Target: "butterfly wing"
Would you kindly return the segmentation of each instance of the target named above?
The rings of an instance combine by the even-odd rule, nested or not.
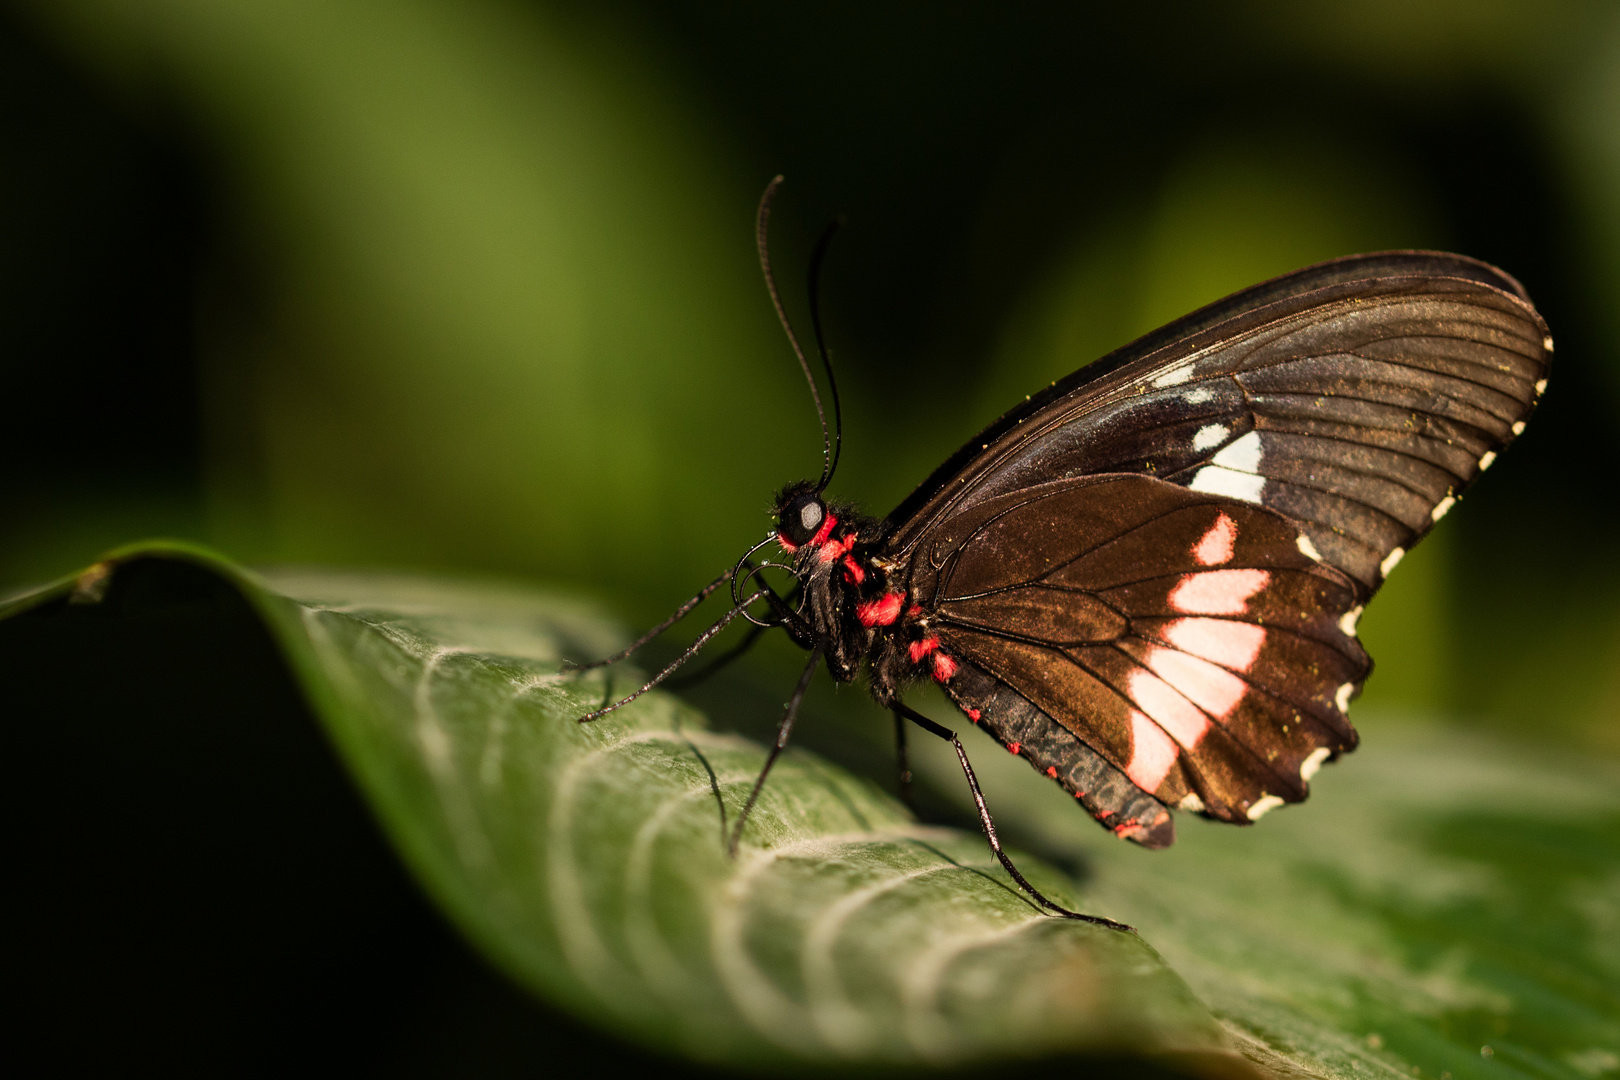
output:
[[[1354,637],[1355,619],[1391,569],[1520,431],[1545,386],[1552,339],[1517,281],[1493,267],[1452,254],[1396,252],[1337,260],[1254,287],[1158,330],[1030,398],[965,445],[888,517],[882,556],[909,573],[912,590],[960,667],[946,688],[968,715],[1062,783],[1115,832],[1153,847],[1173,839],[1166,805],[1245,823],[1279,803],[1302,800],[1315,767],[1356,745],[1345,711],[1371,666]]]
[[[1545,385],[1552,339],[1518,283],[1501,271],[1461,256],[1410,252],[1350,257],[1298,272],[1245,291],[1157,331],[1054,385],[991,425],[931,476],[888,518],[890,557],[902,557],[929,527],[983,500],[1051,479],[1109,472],[1140,472],[1198,490],[1272,508],[1300,523],[1320,559],[1350,576],[1365,603],[1393,567],[1521,430]]]
[[[981,503],[936,532],[916,561],[910,587],[940,645],[960,665],[948,688],[964,709],[975,710],[998,736],[1011,700],[995,704],[993,683],[1003,684],[1160,805],[1197,809],[1225,821],[1248,822],[1276,804],[1304,799],[1309,776],[1324,759],[1354,747],[1357,738],[1344,714],[1349,698],[1370,667],[1365,651],[1339,624],[1358,599],[1350,580],[1299,551],[1299,527],[1277,513],[1147,477],[1120,474],[1047,483]],[[1012,743],[1081,796],[1102,778],[1090,757],[1013,734]],[[1119,817],[1114,828],[1151,827],[1161,815],[1145,804],[1117,808],[1104,800],[1089,808]]]

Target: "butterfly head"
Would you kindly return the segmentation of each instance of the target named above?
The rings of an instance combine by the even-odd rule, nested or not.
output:
[[[828,528],[829,509],[809,482],[802,482],[785,488],[778,496],[776,502],[777,530],[778,540],[786,550],[792,551],[816,540]]]

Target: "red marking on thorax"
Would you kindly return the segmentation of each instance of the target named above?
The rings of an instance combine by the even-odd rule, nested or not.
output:
[[[809,542],[811,546],[820,546],[826,543],[838,521],[835,515],[828,513],[817,532]]]
[[[890,625],[896,621],[904,599],[901,594],[891,592],[874,599],[857,605],[856,614],[863,626],[869,627]]]
[[[779,532],[776,538],[779,546],[789,553],[795,553],[798,549],[798,545],[794,544],[785,534]]]
[[[907,619],[915,619],[922,616],[923,610],[919,604],[913,604],[906,612]]]
[[[841,540],[828,540],[820,545],[819,558],[822,563],[832,563],[846,556],[853,547],[857,539],[856,534],[850,533]]]
[[[933,663],[933,675],[937,682],[945,683],[957,673],[958,665],[954,658],[941,651],[934,654]]]
[[[925,657],[939,646],[939,640],[937,636],[930,635],[918,641],[911,643],[909,647],[910,660],[914,663],[921,663]]]
[[[852,584],[858,585],[864,582],[866,575],[865,570],[850,556],[846,555],[843,560],[845,580]]]

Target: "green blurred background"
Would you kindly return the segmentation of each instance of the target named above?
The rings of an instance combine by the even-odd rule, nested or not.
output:
[[[758,278],[751,241],[753,204],[772,173],[787,173],[775,234],[778,269],[799,319],[810,243],[835,212],[849,219],[827,267],[825,310],[845,399],[846,450],[835,492],[883,513],[968,435],[1024,394],[1169,319],[1257,280],[1347,252],[1409,246],[1453,249],[1497,263],[1526,283],[1559,342],[1551,390],[1526,435],[1394,578],[1363,624],[1379,666],[1357,715],[1381,723],[1451,721],[1620,754],[1620,514],[1613,461],[1620,424],[1620,9],[1612,0],[1390,0],[1328,7],[1262,0],[1222,5],[583,3],[261,0],[57,0],[0,7],[0,362],[8,414],[0,457],[0,589],[55,577],[122,541],[154,534],[199,538],[242,560],[503,574],[554,582],[601,597],[629,624],[655,620],[762,534],[773,488],[819,467],[813,415]],[[758,660],[762,680],[791,662],[780,642]]]

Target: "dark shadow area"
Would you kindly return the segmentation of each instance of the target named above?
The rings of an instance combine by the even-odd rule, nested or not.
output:
[[[195,485],[200,481],[197,373],[193,294],[212,214],[207,173],[185,132],[84,78],[9,14],[0,12],[0,184],[7,197],[0,201],[0,324],[4,330],[7,397],[23,405],[0,430],[0,484],[34,495],[60,485]]]
[[[276,1072],[313,1065],[408,1076],[586,1075],[599,1073],[604,1056],[619,1066],[684,1076],[682,1064],[620,1044],[538,1005],[475,954],[435,911],[398,861],[330,749],[260,622],[235,591],[208,573],[180,564],[146,560],[121,568],[102,604],[55,603],[0,624],[0,709],[9,739],[5,782],[14,847],[7,964],[12,984],[23,990],[10,1055],[63,1068],[111,1064]]]
[[[259,619],[230,585],[192,565],[149,558],[120,566],[100,603],[52,602],[0,623],[0,709],[10,741],[4,782],[16,856],[9,909],[8,972],[23,993],[9,1056],[69,1069],[112,1065],[275,1073],[312,1066],[404,1076],[598,1076],[638,1070],[676,1077],[699,1074],[699,1067],[626,1044],[538,1004],[470,949],[429,902],[403,868],[337,760]],[[1181,1074],[1134,1060],[1089,1060],[1087,1076],[1150,1079]],[[976,1077],[1025,1076],[1056,1062],[959,1070]],[[1220,1075],[1232,1063],[1184,1063],[1199,1075]]]

